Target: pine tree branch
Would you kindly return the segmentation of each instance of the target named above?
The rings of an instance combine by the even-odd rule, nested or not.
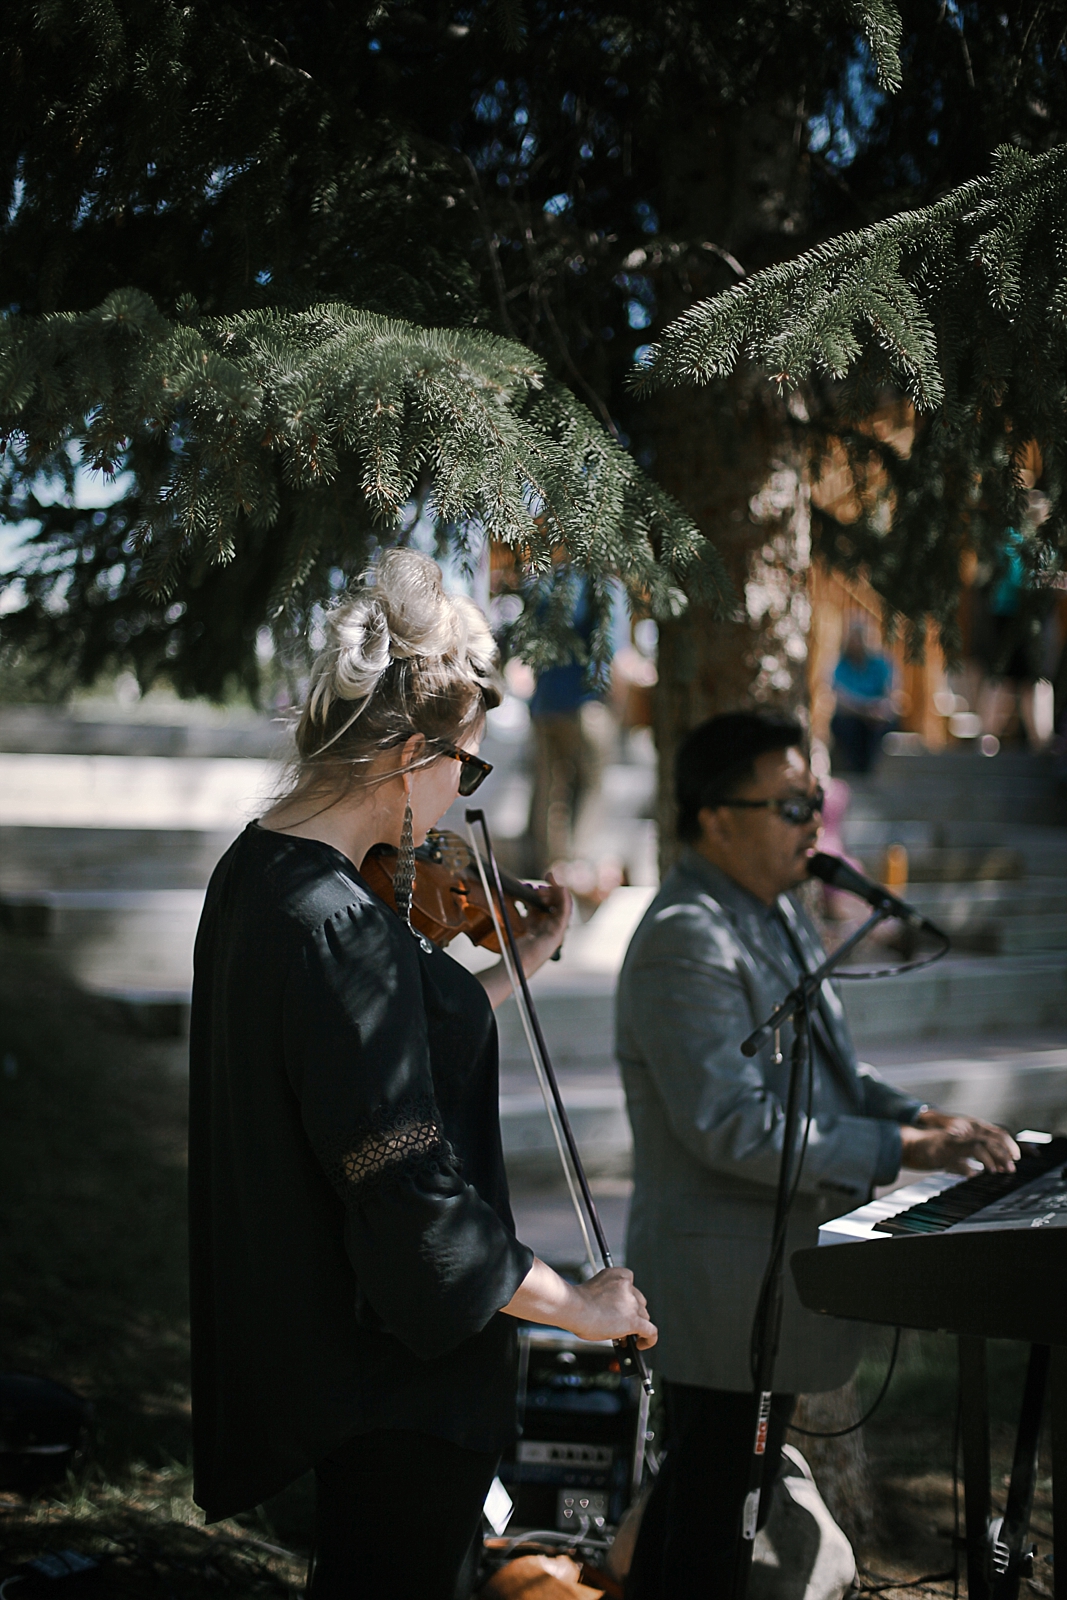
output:
[[[1027,331],[1044,327],[1059,350],[1067,322],[1067,280],[1061,264],[1067,236],[1067,146],[1036,157],[1008,146],[997,151],[991,176],[966,183],[932,206],[898,215],[859,232],[840,236],[789,262],[766,269],[708,301],[695,305],[669,326],[633,379],[637,392],[647,394],[665,386],[708,382],[732,371],[743,354],[754,360],[784,388],[818,373],[841,380],[863,355],[879,359],[885,380],[900,383],[920,410],[977,405],[996,374],[976,367],[970,391],[952,373],[983,344],[992,344],[1004,359],[1004,379]]]
[[[930,619],[950,655],[959,648],[958,603],[962,554],[969,550],[989,573],[997,571],[1009,533],[1029,575],[1018,627],[1039,634],[1051,580],[1067,563],[1067,145],[1035,157],[1013,146],[998,149],[991,174],[951,191],[935,204],[836,238],[790,262],[768,269],[691,309],[668,328],[634,383],[640,394],[673,384],[713,382],[747,358],[783,388],[805,385],[813,480],[830,459],[847,465],[853,487],[847,516],[814,506],[815,545],[833,567],[869,578],[891,613],[907,621],[911,648],[920,649]],[[870,420],[901,390],[915,408],[909,443],[894,444],[873,434]]]
[[[845,10],[862,32],[875,63],[879,85],[887,93],[897,93],[902,86],[903,70],[900,55],[903,33],[902,19],[895,5],[889,0],[846,0]]]
[[[559,560],[598,583],[620,579],[635,606],[659,616],[675,615],[689,591],[713,602],[726,593],[725,578],[696,528],[568,390],[524,347],[479,330],[425,328],[331,303],[292,313],[272,309],[170,322],[139,290],[116,291],[95,312],[0,321],[0,430],[8,441],[0,490],[9,516],[21,515],[43,468],[76,460],[129,481],[129,493],[99,536],[58,513],[10,574],[28,584],[28,611],[5,618],[5,637],[42,640],[58,585],[73,584],[79,609],[100,615],[100,573],[110,572],[116,600],[157,643],[143,647],[148,675],[184,647],[182,629],[204,626],[196,597],[217,591],[227,568],[261,595],[240,614],[245,632],[271,618],[276,631],[292,630],[329,591],[329,573],[359,571],[376,542],[399,538],[404,509],[424,493],[439,528],[460,548],[472,526],[512,547],[527,574],[548,573]],[[574,642],[566,628],[550,637],[534,615],[528,625],[542,655],[566,656]]]

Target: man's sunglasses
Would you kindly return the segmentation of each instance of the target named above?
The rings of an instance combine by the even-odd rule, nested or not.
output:
[[[453,747],[446,747],[441,754],[458,761],[461,765],[459,781],[459,795],[467,798],[474,793],[493,770],[493,765],[466,751]]]
[[[750,800],[742,799],[729,799],[718,803],[730,808],[747,809],[770,809],[785,821],[796,826],[806,825],[816,815],[822,813],[826,795],[820,785],[811,796],[800,796],[783,799]]]

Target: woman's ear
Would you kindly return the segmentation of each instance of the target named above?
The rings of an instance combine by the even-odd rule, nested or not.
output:
[[[400,750],[398,768],[406,794],[410,796],[413,770],[424,756],[427,742],[423,734],[417,733],[409,737]]]

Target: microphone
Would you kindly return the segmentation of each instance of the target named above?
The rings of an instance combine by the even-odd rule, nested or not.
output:
[[[809,874],[835,888],[849,892],[864,900],[873,908],[896,918],[913,928],[920,928],[942,939],[946,937],[940,929],[922,914],[879,884],[867,878],[841,858],[817,851],[808,861]]]

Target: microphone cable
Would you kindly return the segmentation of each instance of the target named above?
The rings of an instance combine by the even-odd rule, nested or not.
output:
[[[949,950],[951,943],[947,934],[930,920],[854,869],[845,858],[818,852],[809,859],[809,881],[817,881],[840,892],[850,893],[874,910],[880,911],[886,920],[898,920],[909,926],[930,934],[940,941],[940,947],[931,954],[907,960],[894,966],[851,970],[841,967],[835,969],[834,976],[844,981],[890,977],[921,969],[941,959]]]
[[[896,1365],[901,1341],[901,1328],[897,1327],[894,1332],[894,1339],[891,1353],[886,1372],[881,1388],[876,1398],[867,1411],[860,1419],[846,1428],[829,1431],[806,1429],[791,1423],[787,1424],[788,1430],[810,1438],[821,1438],[828,1439],[844,1437],[857,1431],[865,1425],[880,1407],[889,1389]]]
[[[861,980],[893,977],[930,966],[944,957],[951,947],[951,942],[946,934],[941,933],[940,937],[942,941],[940,947],[932,953],[888,967],[851,970],[845,967],[839,967],[834,970],[834,978],[843,981],[857,981]]]

